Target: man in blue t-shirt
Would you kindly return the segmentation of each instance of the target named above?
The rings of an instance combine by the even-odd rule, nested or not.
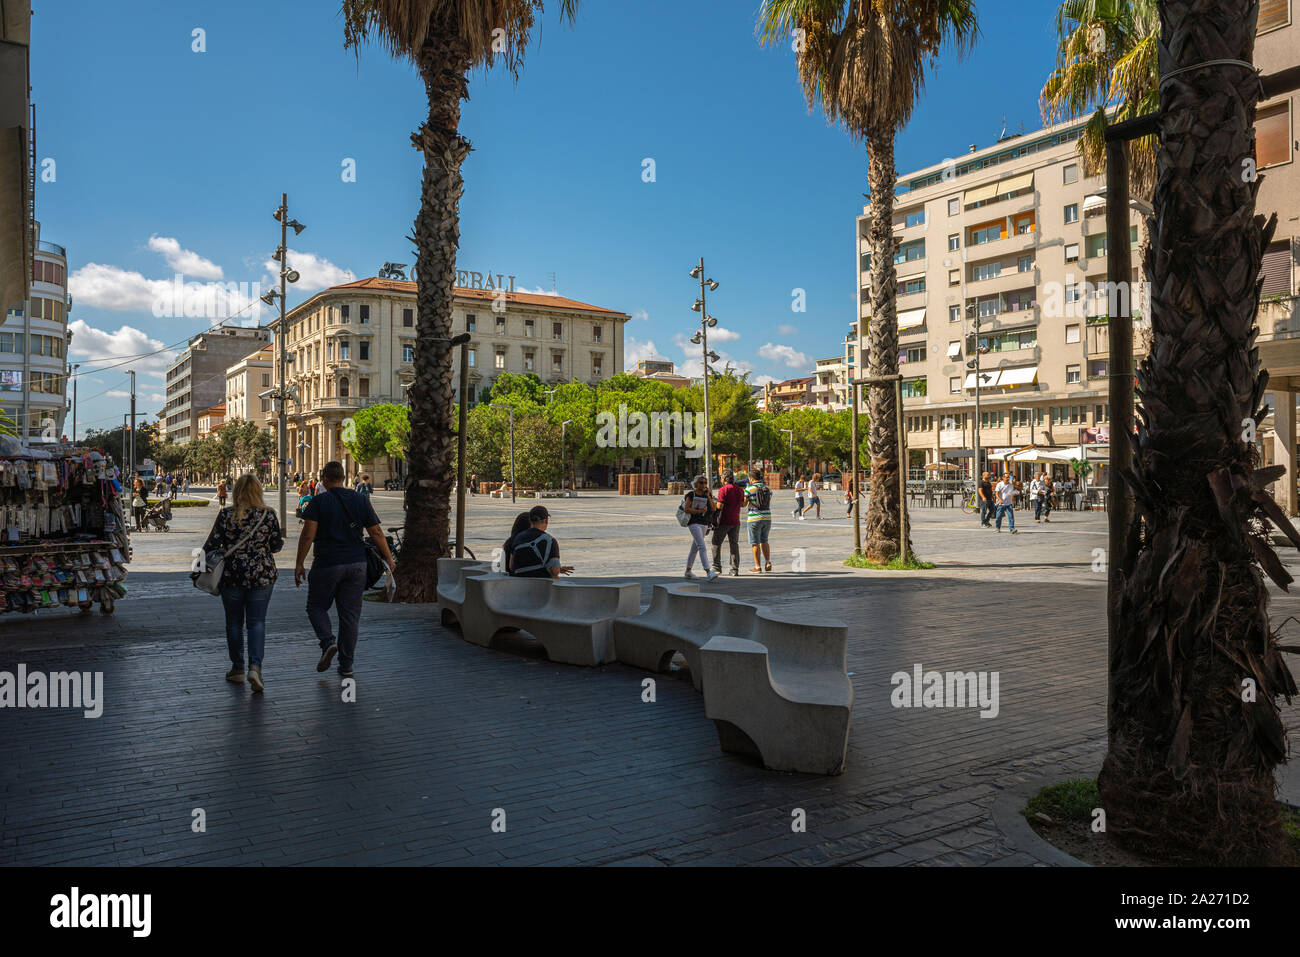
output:
[[[378,519],[367,497],[343,487],[346,475],[340,462],[330,461],[321,470],[322,487],[302,511],[303,527],[298,545],[295,569],[295,587],[300,586],[304,577],[308,579],[307,615],[317,635],[322,652],[316,671],[326,671],[335,655],[339,655],[339,675],[352,677],[367,568],[366,551],[361,531],[368,534],[388,566],[390,576],[394,573],[394,563]],[[329,607],[336,602],[338,611],[338,638],[334,637]],[[314,546],[311,576],[306,576],[304,563],[307,551]]]

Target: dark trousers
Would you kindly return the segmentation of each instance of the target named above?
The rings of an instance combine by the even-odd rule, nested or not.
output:
[[[339,647],[339,667],[345,670],[352,668],[359,630],[359,621],[362,608],[366,576],[366,562],[311,568],[308,577],[307,615],[323,650],[335,642],[329,610],[332,604],[337,606],[338,620],[337,643]]]
[[[980,520],[982,524],[986,524],[993,518],[995,509],[994,505],[992,502],[981,499],[979,503],[980,509]]]
[[[739,570],[739,525],[719,525],[713,530],[712,543],[712,566],[714,570],[721,571],[721,546],[724,540],[728,540],[731,560],[731,569]]]
[[[1045,498],[1041,496],[1036,496],[1034,500],[1034,514],[1035,520],[1039,520],[1045,513],[1047,511]]]

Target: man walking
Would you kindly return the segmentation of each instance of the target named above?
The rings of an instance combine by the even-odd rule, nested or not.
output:
[[[748,540],[752,550],[754,563],[753,572],[772,571],[768,540],[771,524],[771,490],[763,481],[761,477],[755,477],[748,482],[744,495],[747,511]]]
[[[723,472],[724,483],[717,496],[720,509],[719,518],[712,537],[712,567],[715,572],[721,573],[721,547],[724,539],[728,541],[731,561],[731,575],[739,576],[739,552],[738,543],[740,519],[740,509],[744,499],[744,491],[735,482],[735,475],[730,469]]]
[[[338,461],[330,461],[321,470],[322,486],[303,511],[303,527],[298,544],[295,568],[295,587],[300,586],[305,577],[308,581],[307,614],[323,651],[316,670],[322,672],[328,669],[335,655],[339,656],[338,673],[344,677],[352,677],[367,570],[366,551],[362,536],[363,531],[369,535],[388,567],[390,576],[395,574],[394,563],[377,516],[366,497],[344,487],[345,471]],[[336,603],[338,614],[338,635],[334,636],[329,610]],[[303,569],[306,553],[314,546],[313,563],[309,577]]]
[[[1008,471],[995,489],[995,493],[997,501],[996,522],[996,531],[1000,533],[1004,513],[1008,519],[1010,534],[1016,534],[1014,515],[1014,502],[1016,493],[1015,482]]]
[[[985,471],[978,486],[978,501],[980,512],[981,527],[992,527],[992,522],[995,512],[994,491],[989,472]]]
[[[1029,488],[1029,495],[1034,507],[1034,520],[1036,523],[1041,522],[1043,514],[1044,504],[1045,486],[1042,477],[1042,473],[1038,473],[1034,475]]]

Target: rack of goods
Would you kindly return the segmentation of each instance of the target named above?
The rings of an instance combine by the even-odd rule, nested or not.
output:
[[[97,450],[22,446],[11,439],[0,440],[0,612],[28,612],[65,605],[90,611],[97,602],[103,614],[112,614],[116,601],[127,594],[123,582],[130,553],[117,470],[109,457]]]

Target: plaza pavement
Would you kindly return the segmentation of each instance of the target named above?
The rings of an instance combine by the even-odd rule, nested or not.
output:
[[[187,574],[192,548],[201,544],[216,508],[177,510],[172,532],[136,535],[127,595],[113,617],[57,612],[0,617],[0,669],[103,671],[106,703],[100,719],[58,710],[0,710],[0,864],[926,864],[1032,864],[1058,861],[1006,821],[1007,793],[1064,776],[1095,774],[1104,753],[1105,671],[1104,575],[1093,570],[1094,550],[1106,546],[1104,513],[1057,512],[1049,526],[1020,518],[1020,535],[996,534],[954,508],[913,511],[916,552],[939,568],[905,575],[847,569],[841,563],[853,543],[842,504],[828,497],[823,520],[794,521],[790,493],[776,493],[772,574],[723,578],[701,587],[806,617],[847,621],[855,704],[846,772],[835,778],[775,773],[720,750],[701,698],[682,675],[659,679],[655,704],[641,701],[643,672],[618,664],[592,669],[553,664],[531,649],[487,650],[469,645],[438,625],[436,607],[366,603],[356,664],[358,701],[341,703],[337,675],[315,673],[317,649],[290,571],[298,523],[292,517],[269,617],[264,696],[222,680],[228,666],[220,602],[193,589]],[[669,496],[634,498],[603,492],[547,502],[565,563],[577,566],[576,580],[641,582],[645,602],[653,584],[680,580],[689,541]],[[890,676],[917,663],[926,669],[1000,672],[1000,711],[892,708]],[[467,508],[468,544],[483,559],[501,542],[519,505],[477,496]],[[384,525],[400,522],[400,494],[378,493],[374,500]],[[1297,600],[1273,590],[1272,620],[1300,612]],[[806,812],[806,833],[791,830],[793,810]],[[206,833],[190,829],[197,808],[206,812]],[[1292,733],[1300,730],[1299,708],[1285,710]],[[1295,775],[1282,782],[1292,801],[1300,790]],[[1281,552],[1295,574],[1298,557]]]

